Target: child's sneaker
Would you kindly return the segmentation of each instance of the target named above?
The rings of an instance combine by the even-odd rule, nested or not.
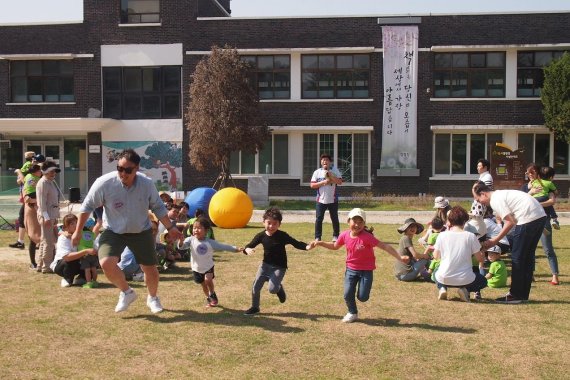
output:
[[[553,219],[551,223],[552,227],[557,230],[560,230],[560,225],[557,219]]]
[[[218,302],[217,295],[214,293],[212,293],[208,298],[209,302],[207,306],[211,307],[215,307],[218,306]]]
[[[286,293],[282,285],[281,285],[280,289],[277,293],[278,298],[279,298],[280,303],[285,303],[286,301]]]
[[[70,287],[71,285],[66,279],[62,278],[60,285],[63,288]]]
[[[482,298],[481,293],[480,291],[476,291],[474,296],[475,300],[481,300]]]
[[[90,281],[81,286],[84,288],[88,288],[90,289],[95,287],[93,283],[93,281]]]
[[[249,316],[254,315],[260,312],[260,309],[257,307],[251,307],[243,313],[245,314],[243,315],[247,315]]]
[[[349,312],[343,317],[342,322],[345,323],[351,323],[357,320],[358,318],[358,314],[353,314]]]

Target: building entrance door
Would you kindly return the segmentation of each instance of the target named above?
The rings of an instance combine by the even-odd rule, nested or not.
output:
[[[32,151],[37,154],[41,154],[45,156],[47,160],[51,160],[56,162],[60,166],[61,171],[56,177],[56,182],[60,189],[63,189],[65,185],[64,171],[62,166],[60,160],[62,153],[63,148],[61,143],[52,141],[48,142],[34,141],[29,141],[25,143],[25,151]]]

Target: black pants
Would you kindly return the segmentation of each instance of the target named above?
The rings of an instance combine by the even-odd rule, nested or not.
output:
[[[69,284],[72,284],[74,279],[77,274],[84,278],[84,272],[80,266],[80,259],[75,260],[67,262],[62,259],[57,262],[54,272],[65,279]]]

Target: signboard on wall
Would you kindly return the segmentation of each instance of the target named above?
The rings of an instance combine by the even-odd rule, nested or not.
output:
[[[508,145],[501,143],[497,143],[491,152],[491,158],[490,162],[491,166],[491,173],[494,179],[494,189],[519,189],[527,180],[525,177],[527,163],[525,159],[524,150],[519,150],[513,151]]]

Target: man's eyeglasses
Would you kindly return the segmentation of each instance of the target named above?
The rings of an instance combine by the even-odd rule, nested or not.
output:
[[[127,174],[132,174],[136,167],[122,167],[118,165],[117,166],[117,171],[121,173],[124,172]]]

